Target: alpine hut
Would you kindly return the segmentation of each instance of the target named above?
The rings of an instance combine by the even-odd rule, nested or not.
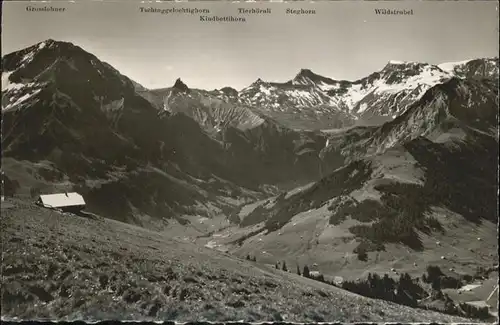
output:
[[[65,193],[61,193],[44,195],[40,195],[36,203],[36,204],[47,208],[58,209],[64,212],[77,212],[83,210],[85,207],[85,201],[83,197],[79,194],[75,192]]]

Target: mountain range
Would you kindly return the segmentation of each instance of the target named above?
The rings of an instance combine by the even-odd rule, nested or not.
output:
[[[303,68],[292,80],[281,83],[258,80],[240,91],[229,87],[213,90],[193,89],[178,78],[171,88],[147,89],[80,47],[68,42],[47,40],[2,57],[2,165],[5,195],[30,199],[41,193],[76,190],[85,197],[88,211],[104,217],[156,230],[195,231],[187,240],[241,256],[252,254],[264,263],[274,264],[278,259],[293,265],[315,264],[327,274],[358,278],[369,267],[386,268],[388,263],[439,263],[452,263],[451,259],[439,258],[444,252],[428,244],[438,237],[445,243],[458,235],[464,252],[476,233],[482,231],[481,249],[485,252],[495,249],[495,226],[497,221],[498,157],[498,57],[435,65],[425,63],[391,61],[381,70],[356,81],[334,80]],[[365,260],[347,260],[346,255],[367,252]],[[460,224],[468,233],[458,233],[450,224]],[[483,256],[481,261],[491,262],[492,257]]]
[[[46,161],[50,169],[73,185],[79,184],[99,198],[106,189],[123,192],[124,202],[135,200],[133,207],[147,205],[149,193],[137,194],[129,183],[160,175],[165,179],[153,190],[159,197],[155,205],[162,215],[172,215],[177,206],[213,204],[220,209],[235,208],[224,198],[227,193],[245,193],[248,200],[319,179],[348,162],[369,155],[381,153],[394,146],[423,136],[442,142],[473,133],[494,137],[496,112],[471,108],[475,105],[494,107],[497,94],[494,90],[494,80],[498,80],[498,59],[482,59],[436,65],[422,63],[390,61],[383,69],[357,81],[337,81],[303,69],[291,80],[284,83],[266,82],[259,79],[239,92],[229,87],[211,91],[191,89],[179,78],[171,88],[149,90],[119,73],[116,69],[81,48],[70,43],[48,40],[2,57],[2,112],[4,121],[2,143],[4,156],[31,162]],[[386,124],[351,127],[368,116],[389,119]],[[470,104],[451,112],[447,102],[457,98]],[[326,123],[328,127],[347,128],[342,132],[321,132]],[[169,196],[170,188],[183,189]],[[217,190],[212,193],[215,182]]]
[[[424,63],[391,61],[381,70],[357,81],[336,80],[319,75],[308,69],[302,69],[293,79],[286,82],[267,82],[259,79],[240,91],[230,87],[208,91],[190,89],[179,78],[172,88],[149,90],[141,88],[140,93],[154,103],[157,108],[176,112],[181,111],[186,113],[203,125],[216,131],[228,125],[244,128],[253,127],[262,122],[262,117],[272,118],[290,129],[312,130],[331,129],[357,125],[379,125],[394,118],[402,113],[412,104],[422,97],[427,90],[436,85],[452,78],[498,78],[497,59],[478,59],[467,61],[434,65]]]
[[[291,128],[321,129],[336,128],[351,125],[355,122],[363,124],[378,124],[394,118],[405,111],[409,106],[422,97],[429,88],[453,77],[466,78],[498,77],[497,59],[481,59],[448,64],[434,65],[424,63],[391,61],[381,70],[357,81],[335,80],[319,75],[307,69],[302,69],[292,80],[282,83],[266,82],[259,79],[238,93],[233,91],[231,96],[227,96],[224,91],[218,91],[220,97],[229,101],[241,103],[258,108],[262,113],[275,118]]]

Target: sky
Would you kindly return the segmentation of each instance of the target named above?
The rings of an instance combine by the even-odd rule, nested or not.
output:
[[[355,80],[382,69],[389,60],[426,62],[432,64],[476,58],[498,56],[498,10],[496,1],[348,1],[305,3],[238,3],[230,2],[162,3],[156,2],[144,3],[129,0],[124,2],[80,1],[75,2],[55,1],[43,3],[23,2],[3,2],[2,19],[2,55],[21,49],[50,38],[74,43],[112,65],[122,73],[148,88],[170,87],[179,77],[190,87],[209,90],[229,86],[240,90],[260,78],[266,81],[284,82],[291,79],[303,68],[334,79]],[[205,8],[211,10],[208,15],[246,17],[246,23],[200,22],[199,15],[177,14],[141,13],[139,7],[172,8]],[[413,10],[414,15],[400,16],[384,16],[375,14],[374,8],[381,8]],[[238,15],[237,8],[270,8],[273,13],[262,15]],[[67,8],[63,13],[26,11],[27,6],[50,6]],[[316,9],[316,15],[285,15],[286,8]]]

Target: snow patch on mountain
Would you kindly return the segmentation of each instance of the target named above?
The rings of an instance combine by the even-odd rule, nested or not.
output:
[[[375,83],[374,87],[375,87],[377,93],[385,92],[392,93],[396,93],[405,90],[415,89],[420,87],[419,97],[429,88],[452,77],[453,76],[448,73],[437,70],[432,66],[427,65],[423,69],[419,74],[410,77],[403,80],[402,82],[394,84],[388,84],[386,79],[382,79]]]
[[[471,78],[482,79],[482,78],[493,79],[498,78],[499,74],[499,58],[487,58],[485,59],[473,59],[464,61],[447,63],[441,64],[440,67],[444,70],[450,71],[454,76],[463,79]]]
[[[262,85],[261,84],[259,90],[260,88],[260,90],[263,94],[268,96],[271,95],[271,90],[267,88]]]
[[[14,103],[10,103],[4,106],[2,102],[2,111],[5,111],[13,109],[18,108],[18,106],[22,104],[32,97],[38,94],[41,90],[42,89],[35,89],[30,92],[25,93],[21,96],[16,99]],[[10,97],[8,101],[12,101],[15,97]]]
[[[466,60],[455,62],[448,62],[440,64],[437,66],[442,70],[451,73],[454,71],[457,66],[465,65],[466,64],[471,61],[473,60],[471,59],[467,60]]]
[[[319,88],[323,91],[327,91],[335,89],[339,89],[340,88],[340,84],[336,83],[337,84],[330,84],[323,82],[321,82],[317,84],[318,88]]]
[[[372,89],[363,88],[361,84],[353,84],[349,89],[346,94],[342,99],[347,105],[350,110],[369,93]]]
[[[391,60],[390,59],[389,64],[402,65],[410,63],[413,63],[410,61],[403,61],[395,60]]]
[[[364,112],[368,107],[369,106],[365,103],[362,103],[360,106],[359,110],[357,111],[360,113]]]
[[[25,65],[30,63],[34,57],[35,56],[35,52],[31,51],[24,55],[24,56],[21,61],[21,65]]]
[[[21,84],[17,84],[10,81],[9,78],[13,71],[8,71],[10,72],[2,72],[1,80],[2,90],[3,91],[7,91],[13,89],[20,89],[25,85]]]
[[[13,109],[41,91],[41,85],[33,82],[24,84],[22,83],[16,83],[11,81],[10,78],[11,74],[15,71],[10,71],[6,72],[2,72],[1,83],[2,81],[2,111]]]

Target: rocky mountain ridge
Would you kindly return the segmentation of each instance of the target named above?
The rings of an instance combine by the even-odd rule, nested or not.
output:
[[[330,129],[359,124],[379,124],[392,119],[405,111],[409,106],[422,97],[425,92],[433,86],[454,77],[461,78],[483,78],[494,79],[498,77],[498,58],[487,58],[438,65],[416,62],[389,61],[383,69],[364,78],[355,81],[335,80],[315,73],[308,69],[303,69],[292,79],[286,82],[266,82],[260,78],[239,92],[229,87],[209,92],[213,96],[233,105],[244,105],[243,111],[251,111],[277,120],[290,128],[299,129]],[[164,94],[163,98],[169,97]]]

